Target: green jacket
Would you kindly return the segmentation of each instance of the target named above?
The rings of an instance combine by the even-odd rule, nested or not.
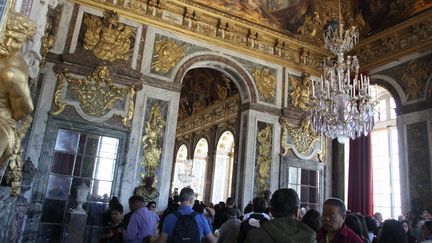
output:
[[[253,229],[248,232],[247,237],[245,243],[316,243],[316,233],[310,228],[304,224],[292,218],[286,217],[279,217],[271,220],[265,223],[259,228]]]

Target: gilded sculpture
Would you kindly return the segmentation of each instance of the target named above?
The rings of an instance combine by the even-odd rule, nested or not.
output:
[[[138,186],[134,189],[133,194],[136,195],[143,197],[144,201],[147,202],[154,201],[159,197],[159,193],[157,189],[154,186],[153,188],[154,181],[154,177],[152,176],[147,176],[143,178],[142,182],[143,184],[139,186]]]
[[[30,126],[32,121],[32,116],[28,115],[21,121],[19,126],[15,132],[15,147],[12,154],[9,158],[9,164],[8,169],[6,175],[6,180],[7,184],[11,185],[12,189],[12,195],[16,196],[20,194],[21,190],[21,183],[23,178],[22,171],[24,164],[24,157],[22,145],[22,141],[27,131]]]
[[[129,51],[131,47],[131,39],[134,28],[130,26],[120,23],[118,14],[112,11],[105,11],[103,18],[95,16],[86,15],[83,21],[87,28],[84,37],[84,48],[87,50],[91,50],[96,57],[104,61],[128,60],[130,55]]]
[[[287,135],[290,135],[291,141],[294,146],[296,150],[301,156],[306,157],[310,156],[314,149],[315,143],[319,140],[319,136],[316,131],[312,128],[310,118],[306,118],[301,121],[301,126],[297,127],[290,126],[287,121],[283,120],[281,121],[282,129],[282,138],[281,143],[283,150],[283,155],[286,155],[291,146],[287,141]]]
[[[275,94],[276,86],[276,78],[274,73],[268,68],[264,68],[258,69],[260,68],[255,67],[252,73],[253,76],[258,90],[260,100],[271,103],[274,103]]]
[[[257,136],[257,147],[256,178],[255,193],[259,193],[263,191],[269,187],[270,173],[272,157],[272,126],[268,124],[263,128],[259,130]]]
[[[318,1],[313,1],[312,5],[313,13],[306,15],[303,24],[298,27],[297,31],[299,39],[306,42],[317,45],[321,45],[323,41],[323,34],[327,27],[329,22],[340,19],[339,14],[338,4],[336,0],[331,0],[326,2]],[[352,7],[349,1],[342,1],[341,6],[342,7],[341,12],[343,16],[342,21],[349,27],[356,26],[359,30],[362,35],[366,35],[370,28],[360,11],[353,14]]]
[[[171,69],[175,67],[180,60],[185,56],[185,49],[186,49],[184,45],[180,46],[172,39],[160,39],[155,41],[154,53],[152,62],[151,67],[156,73],[160,73],[164,74],[168,73]]]
[[[159,143],[161,138],[162,138],[166,123],[165,119],[161,113],[160,106],[159,104],[154,104],[151,108],[149,120],[145,124],[144,132],[145,134],[142,139],[143,151],[143,159],[141,163],[142,167],[147,171],[146,175],[149,176],[155,177],[156,171],[159,166],[161,157],[162,149]],[[144,173],[140,175],[144,180]]]
[[[85,114],[96,117],[100,117],[108,113],[118,102],[125,101],[129,94],[128,110],[126,115],[122,115],[122,124],[126,127],[133,116],[134,106],[134,99],[136,91],[134,85],[130,85],[127,87],[120,87],[113,84],[113,81],[108,69],[106,66],[99,66],[94,73],[81,79],[73,77],[72,74],[67,71],[58,74],[57,77],[59,81],[54,96],[54,102],[58,109],[51,114],[58,115],[63,112],[67,104],[63,100],[62,95],[66,82],[68,85],[68,89],[76,96],[79,101],[79,106]]]
[[[312,82],[310,78],[310,74],[308,73],[302,73],[301,79],[292,75],[289,75],[289,79],[290,85],[291,86],[289,95],[290,95],[292,105],[299,108],[304,111],[306,111],[310,110],[309,104],[309,100],[311,89]]]
[[[33,110],[33,104],[28,85],[28,67],[20,50],[22,45],[36,30],[35,25],[23,15],[15,13],[9,15],[6,25],[3,41],[0,46],[0,138],[0,167],[3,167],[7,159],[14,153],[15,149],[21,147],[20,140],[16,133],[17,126],[21,126],[21,122],[28,117]],[[18,164],[16,170],[22,171]]]

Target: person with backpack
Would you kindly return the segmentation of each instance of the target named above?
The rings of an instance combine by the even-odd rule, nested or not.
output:
[[[164,243],[168,242],[173,243],[200,243],[204,236],[210,243],[217,243],[217,238],[213,234],[207,221],[204,216],[193,211],[192,206],[194,205],[195,195],[193,189],[186,187],[181,190],[179,198],[181,203],[177,210],[169,214],[165,219],[160,237],[158,243]]]
[[[266,222],[259,227],[250,230],[247,234],[245,243],[280,243],[284,242],[297,243],[316,243],[315,237],[316,233],[309,227],[297,220],[297,217],[300,204],[300,200],[295,190],[288,188],[283,188],[277,190],[272,196],[270,201],[271,205],[270,211],[274,219]]]

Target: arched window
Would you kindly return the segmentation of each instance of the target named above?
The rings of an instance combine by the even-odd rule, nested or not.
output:
[[[398,151],[398,138],[396,124],[395,102],[390,93],[385,89],[381,87],[377,87],[377,96],[379,104],[376,106],[377,114],[375,118],[375,125],[372,134],[373,188],[374,212],[380,212],[384,218],[397,218],[401,213],[400,175]]]
[[[226,130],[221,136],[217,144],[216,156],[215,157],[215,163],[213,181],[212,192],[212,196],[211,200],[213,203],[217,203],[220,201],[226,201],[227,197],[231,196],[231,187],[233,166],[234,148],[234,137],[232,133]]]
[[[206,171],[208,151],[208,143],[206,139],[202,138],[198,141],[198,142],[197,146],[196,146],[193,158],[192,181],[191,187],[197,195],[197,199],[199,200],[203,200],[204,196],[204,189],[205,185]]]
[[[190,179],[191,171],[188,167],[187,169],[187,164],[186,162],[188,150],[185,144],[184,144],[179,147],[179,148],[177,152],[175,163],[174,172],[174,176],[172,184],[172,188],[178,188],[180,191],[183,187],[190,186],[191,181]]]

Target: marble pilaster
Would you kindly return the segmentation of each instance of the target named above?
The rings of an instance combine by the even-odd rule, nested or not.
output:
[[[132,128],[137,130],[131,131],[132,137],[130,140],[130,148],[127,161],[129,167],[134,166],[133,170],[126,169],[126,171],[134,171],[134,175],[130,177],[132,181],[129,181],[122,186],[122,191],[130,192],[128,196],[132,195],[133,189],[140,184],[139,176],[140,168],[140,162],[142,158],[142,145],[141,140],[143,133],[144,122],[146,119],[144,116],[146,108],[149,104],[149,99],[154,99],[168,102],[168,109],[162,148],[162,152],[160,160],[160,172],[158,178],[158,185],[156,185],[159,192],[159,196],[157,200],[157,205],[158,209],[164,209],[167,205],[167,199],[170,194],[170,183],[165,183],[170,181],[171,177],[171,172],[173,165],[173,158],[175,142],[175,134],[176,130],[178,109],[180,93],[172,91],[169,91],[150,86],[144,85],[142,90],[137,96],[137,101],[139,100],[140,104],[136,109],[139,115],[135,115]],[[125,195],[121,196],[123,202]],[[138,117],[139,121],[135,121],[136,117]]]
[[[237,183],[239,185],[237,195],[239,199],[239,203],[244,207],[248,202],[252,200],[254,196],[253,194],[255,178],[255,171],[256,157],[258,121],[272,124],[272,158],[270,174],[270,190],[273,192],[278,189],[279,185],[280,141],[281,131],[281,127],[278,121],[279,117],[275,115],[271,115],[263,112],[252,110],[248,110],[241,113],[240,143],[239,154],[241,168],[238,170]]]
[[[401,195],[409,195],[402,197],[402,213],[407,213],[410,209],[413,198],[421,201],[428,210],[432,209],[432,205],[430,201],[430,195],[432,192],[432,110],[425,110],[401,115],[397,117],[397,124],[399,139],[399,153],[400,169],[401,191]]]

